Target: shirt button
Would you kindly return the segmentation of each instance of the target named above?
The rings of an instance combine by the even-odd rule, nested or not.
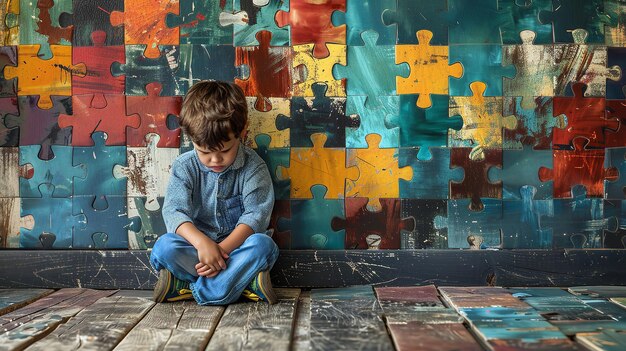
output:
[[[218,183],[221,183],[219,184],[223,183],[223,179],[220,178],[218,181]]]
[[[217,217],[221,217],[221,213],[218,212],[217,215]]]

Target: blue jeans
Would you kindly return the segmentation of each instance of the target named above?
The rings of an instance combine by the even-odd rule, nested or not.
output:
[[[196,273],[195,265],[199,262],[196,248],[182,237],[173,233],[168,233],[161,236],[156,242],[152,250],[150,258],[151,265],[158,271],[163,268],[168,270],[178,279],[189,282],[194,297],[199,305],[225,305],[238,300],[246,286],[256,277],[259,272],[271,269],[279,255],[279,250],[272,238],[263,233],[257,233],[249,236],[241,246],[231,252],[226,262],[227,268],[214,277],[209,278],[200,276]]]

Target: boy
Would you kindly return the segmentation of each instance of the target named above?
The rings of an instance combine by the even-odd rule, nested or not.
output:
[[[179,156],[172,165],[171,174],[162,211],[168,232],[158,239],[152,251],[150,261],[159,274],[153,297],[156,302],[195,299],[200,305],[223,305],[236,301],[242,295],[251,299],[276,303],[276,297],[272,289],[269,273],[278,256],[278,249],[271,237],[265,234],[274,202],[274,193],[270,175],[266,165],[256,153],[241,143],[247,126],[247,104],[242,90],[232,83],[203,81],[194,85],[185,96],[180,115],[180,127],[192,140],[194,149]]]

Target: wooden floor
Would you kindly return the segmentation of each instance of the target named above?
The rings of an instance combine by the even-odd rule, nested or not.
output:
[[[150,299],[151,291],[68,289],[0,290],[0,350],[69,350],[73,349],[116,350],[415,350],[626,350],[626,287],[524,288],[472,287],[395,287],[375,288],[364,286],[336,289],[277,289],[279,303],[271,306],[265,303],[240,302],[226,306],[198,306],[193,301],[155,304]]]

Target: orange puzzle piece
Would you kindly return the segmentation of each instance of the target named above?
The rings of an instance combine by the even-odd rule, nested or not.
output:
[[[368,145],[368,149],[349,149],[347,153],[347,166],[358,166],[360,175],[358,179],[346,182],[346,196],[351,197],[365,197],[369,198],[367,209],[371,211],[381,211],[382,207],[379,198],[399,198],[399,179],[403,179],[408,181],[413,178],[413,169],[409,166],[399,167],[398,162],[398,149],[383,148],[379,148],[379,144],[382,138],[379,134],[367,134],[366,139]]]
[[[328,190],[324,198],[331,199],[335,199],[344,198],[344,192],[346,179],[355,180],[359,177],[359,171],[357,167],[346,167],[346,151],[342,148],[325,148],[324,145],[327,139],[326,134],[316,133],[311,136],[313,144],[313,148],[291,148],[289,168],[279,166],[277,172],[278,178],[283,180],[291,179],[291,198],[313,198],[311,191],[311,187],[317,184],[325,185]]]
[[[179,15],[179,0],[134,0],[132,1],[126,1],[124,5],[124,12],[113,11],[110,16],[110,21],[113,26],[124,25],[125,44],[145,44],[146,48],[143,55],[148,58],[157,58],[160,56],[159,45],[179,45],[179,27],[172,28],[166,27],[165,18],[168,13]]]
[[[75,66],[72,65],[72,46],[52,45],[50,46],[53,57],[47,60],[39,59],[38,53],[41,45],[20,45],[18,48],[18,66],[6,66],[4,69],[4,77],[8,80],[18,77],[17,90],[18,96],[35,95],[39,95],[38,107],[42,109],[50,109],[53,105],[50,95],[71,96],[71,87],[72,75],[83,76],[86,74],[86,67],[83,63]]]
[[[409,64],[410,68],[410,73],[408,77],[396,76],[397,94],[420,94],[416,105],[421,108],[427,108],[431,106],[430,94],[440,94],[447,95],[449,92],[449,76],[456,78],[460,78],[463,74],[463,66],[458,62],[451,65],[448,64],[449,52],[449,46],[430,46],[430,41],[433,36],[432,32],[425,30],[421,30],[416,33],[419,45],[396,45],[396,63],[400,64],[405,62]]]
[[[449,139],[449,146],[456,147],[472,146],[473,148],[470,154],[470,159],[475,160],[480,160],[484,159],[484,153],[483,148],[502,148],[503,142],[503,128],[511,130],[515,129],[517,125],[517,118],[513,115],[503,117],[502,112],[502,97],[486,97],[483,95],[486,89],[486,84],[482,82],[471,82],[470,88],[474,94],[470,97],[450,97],[449,112],[450,116],[460,115],[462,117],[464,126],[459,130],[450,130]]]

